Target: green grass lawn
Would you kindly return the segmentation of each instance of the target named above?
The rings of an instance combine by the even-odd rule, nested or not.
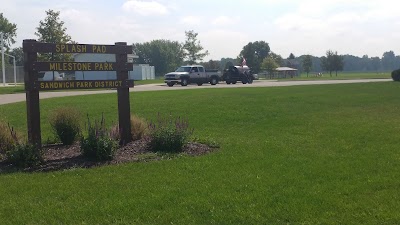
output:
[[[0,87],[0,95],[3,94],[8,94],[23,93],[25,92],[24,85],[19,85],[17,86],[12,86]]]
[[[306,73],[301,73],[300,76],[292,78],[291,79],[288,75],[288,78],[280,78],[277,80],[281,81],[300,80],[325,80],[346,79],[380,79],[391,78],[391,73],[389,72],[339,72],[337,75],[333,72],[331,77],[330,74],[325,72],[321,77],[317,77],[316,78],[315,73],[309,73],[308,78]],[[265,80],[265,76],[261,75],[260,78]],[[269,79],[268,75],[266,79]],[[272,78],[275,79],[277,78]]]
[[[400,224],[400,156],[399,147],[400,115],[399,82],[374,83],[264,88],[216,89],[204,89],[162,92],[149,92],[131,93],[131,108],[133,112],[148,119],[155,118],[157,113],[188,117],[197,137],[212,137],[220,142],[221,148],[216,152],[200,157],[182,157],[171,160],[123,164],[92,169],[76,169],[58,172],[38,173],[13,173],[0,175],[0,220],[2,224],[202,224]],[[110,123],[117,120],[117,101],[115,93],[102,95],[74,97],[41,100],[41,111],[43,138],[51,137],[46,119],[52,109],[61,106],[74,106],[93,117],[100,118],[102,112]],[[14,125],[19,130],[26,129],[25,103],[18,103],[0,106],[0,117]]]

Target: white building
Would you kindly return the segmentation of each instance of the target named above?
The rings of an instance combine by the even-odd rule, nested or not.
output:
[[[116,71],[75,71],[75,80],[116,80]],[[154,66],[150,66],[147,64],[141,64],[137,65],[133,65],[132,71],[128,71],[128,75],[130,80],[144,80],[155,79],[155,70]],[[86,53],[84,54],[74,54],[74,62],[116,62],[115,54],[90,54]],[[138,57],[132,54],[128,54],[128,62],[133,62],[133,59]]]

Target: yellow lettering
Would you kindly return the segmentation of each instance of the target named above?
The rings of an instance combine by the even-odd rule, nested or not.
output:
[[[44,89],[45,86],[44,83],[40,83],[40,88],[43,89]]]
[[[113,70],[113,68],[112,63],[108,63],[109,70]]]
[[[48,89],[49,88],[49,84],[47,83],[45,83],[45,88]]]
[[[87,46],[85,45],[80,46],[82,47],[82,51],[80,52],[87,52]]]
[[[60,45],[58,43],[56,46],[56,52],[60,52]]]
[[[61,51],[59,52],[64,52],[64,51],[66,47],[63,43],[61,46]]]
[[[108,70],[108,63],[104,63],[104,70]]]
[[[56,70],[56,63],[50,63],[50,69],[48,70],[52,71]]]
[[[88,86],[88,82],[85,82],[84,85],[85,88],[89,87]]]
[[[102,53],[106,53],[106,46],[102,46]]]
[[[70,46],[72,47],[71,51],[72,53],[76,53],[76,49],[75,45]]]

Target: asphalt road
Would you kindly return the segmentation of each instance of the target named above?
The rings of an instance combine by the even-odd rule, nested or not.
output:
[[[363,83],[374,82],[385,82],[392,81],[392,79],[359,79],[355,80],[324,80],[302,81],[281,81],[279,82],[275,80],[257,80],[252,83],[254,84],[245,84],[238,83],[234,85],[232,84],[228,85],[222,82],[216,85],[205,84],[201,86],[194,85],[190,85],[185,87],[178,85],[172,86],[174,87],[169,87],[165,84],[157,84],[139,85],[134,87],[130,89],[131,92],[152,91],[179,90],[189,89],[210,88],[233,88],[256,87],[268,87],[287,86],[308,85],[331,84]],[[99,91],[85,91],[51,92],[40,92],[39,97],[41,99],[70,96],[87,95],[106,93],[116,93],[116,90],[101,90]],[[10,94],[0,95],[0,105],[12,103],[25,101],[26,99],[25,93],[21,93],[17,94]]]

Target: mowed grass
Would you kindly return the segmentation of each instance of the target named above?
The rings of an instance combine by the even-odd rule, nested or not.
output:
[[[25,92],[24,85],[18,85],[16,86],[12,86],[0,87],[0,95],[3,94],[8,94],[23,93]],[[2,85],[1,83],[0,85]]]
[[[337,77],[335,72],[332,73],[332,77],[328,72],[324,72],[322,76],[316,76],[315,72],[311,72],[310,74],[309,72],[308,78],[306,73],[301,73],[299,77],[290,78],[290,76],[287,76],[287,78],[279,78],[278,80],[282,81],[299,80],[331,80],[342,79],[340,80],[347,79],[390,79],[391,77],[391,72],[338,72]],[[265,80],[265,76],[261,75],[260,78]],[[268,75],[266,79],[269,79]]]
[[[182,157],[171,160],[134,163],[89,169],[78,169],[46,173],[13,173],[0,175],[0,220],[2,224],[108,224],[112,223],[119,224],[400,224],[400,160],[399,143],[400,125],[398,92],[400,87],[398,82],[377,83],[261,88],[220,89],[204,89],[179,91],[131,93],[131,110],[141,116],[150,119],[155,118],[158,112],[188,118],[198,137],[212,137],[220,142],[222,148],[211,154],[198,157]],[[50,136],[46,119],[52,109],[61,106],[75,106],[95,117],[100,117],[102,112],[109,121],[117,119],[117,99],[115,94],[50,99],[41,101],[41,111],[43,138]],[[0,106],[0,116],[20,129],[25,129],[25,106],[21,103]]]

